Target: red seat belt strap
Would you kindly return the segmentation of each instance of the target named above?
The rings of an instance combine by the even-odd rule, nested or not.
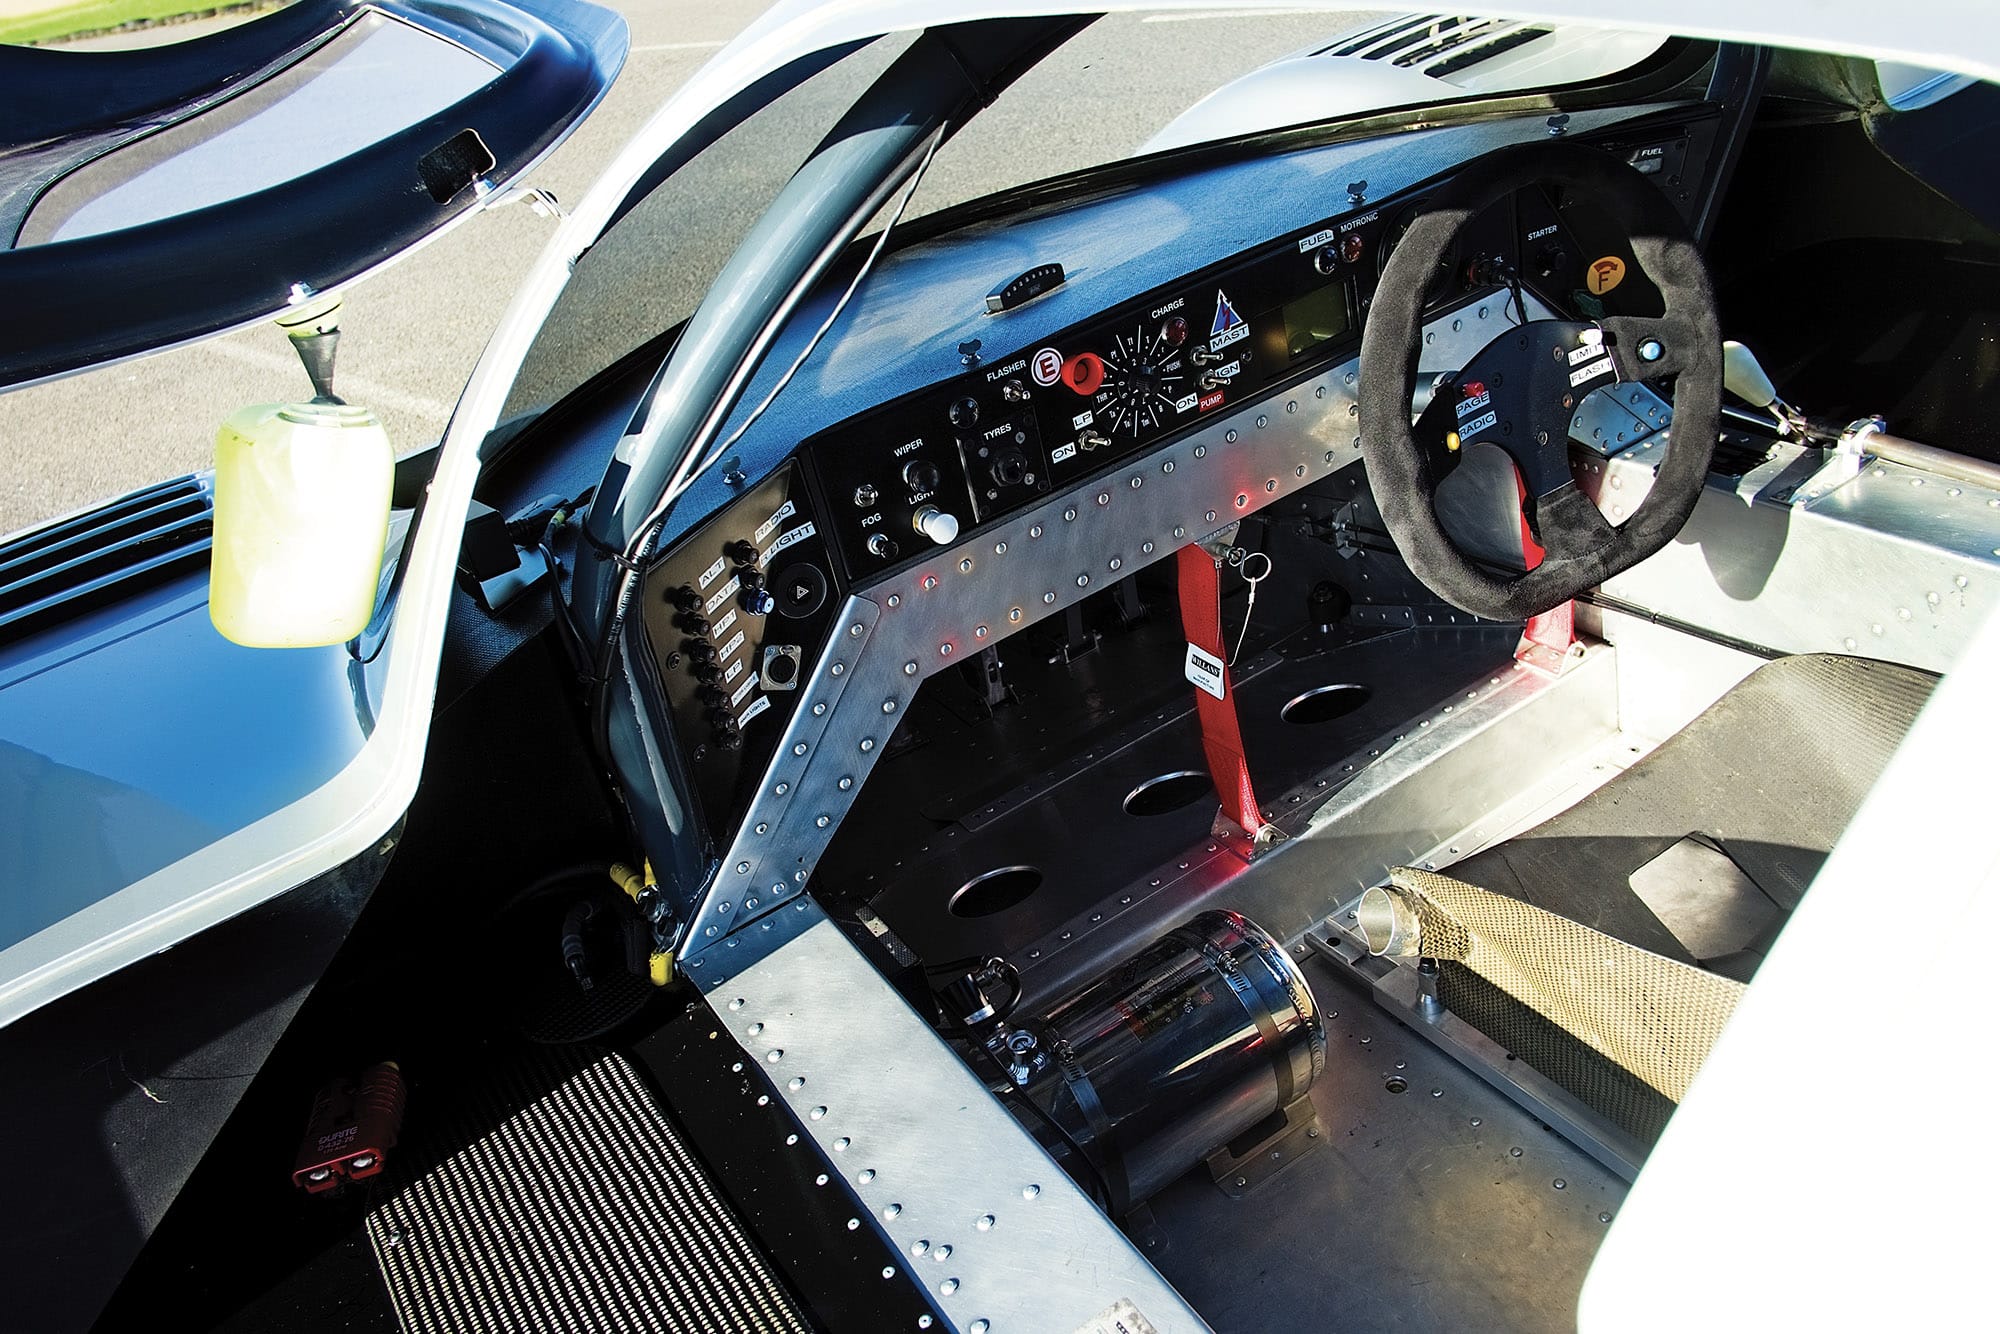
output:
[[[1199,726],[1209,771],[1222,803],[1222,813],[1253,837],[1263,824],[1245,755],[1221,627],[1219,561],[1199,544],[1191,544],[1178,550],[1179,600],[1184,633],[1189,644],[1214,661],[1220,681],[1221,697],[1196,684],[1195,697]]]

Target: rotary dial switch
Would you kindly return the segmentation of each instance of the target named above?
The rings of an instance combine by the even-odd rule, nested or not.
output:
[[[1155,430],[1170,423],[1176,414],[1176,401],[1187,392],[1184,356],[1181,345],[1175,342],[1172,320],[1150,332],[1144,324],[1136,326],[1130,339],[1120,333],[1105,357],[1107,399],[1097,413],[1098,422],[1109,436],[1137,438],[1142,429]],[[1185,341],[1185,322],[1179,331]]]

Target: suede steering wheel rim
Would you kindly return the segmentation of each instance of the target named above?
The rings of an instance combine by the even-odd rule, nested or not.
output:
[[[1426,201],[1386,262],[1363,331],[1358,404],[1368,483],[1396,547],[1420,581],[1451,604],[1489,620],[1522,620],[1558,606],[1664,548],[1684,526],[1701,494],[1717,438],[1722,382],[1721,337],[1710,278],[1696,243],[1663,192],[1630,165],[1598,149],[1562,141],[1506,147],[1473,162]],[[1663,317],[1608,316],[1593,322],[1546,320],[1510,327],[1444,383],[1414,429],[1411,420],[1427,288],[1460,232],[1473,217],[1520,189],[1537,184],[1556,185],[1591,201],[1623,232],[1637,265],[1664,297]],[[1605,383],[1674,377],[1672,439],[1649,494],[1622,526],[1613,527],[1570,477],[1566,441],[1575,402]],[[1540,563],[1510,578],[1466,557],[1442,528],[1435,506],[1437,486],[1455,465],[1461,444],[1496,444],[1512,457],[1523,483],[1523,517],[1544,552]]]

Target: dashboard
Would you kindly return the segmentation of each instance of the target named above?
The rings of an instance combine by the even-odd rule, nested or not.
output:
[[[797,439],[769,473],[673,543],[645,577],[643,619],[658,686],[670,709],[678,745],[714,844],[721,847],[772,793],[765,779],[782,764],[810,678],[851,665],[828,661],[829,645],[859,648],[870,627],[834,621],[851,594],[866,591],[877,610],[900,603],[891,586],[928,592],[945,576],[973,572],[972,537],[991,535],[1099,477],[1160,455],[1217,422],[1267,418],[1244,410],[1354,359],[1383,262],[1437,178],[1376,199],[1359,180],[1336,211],[1101,306],[1085,317],[1020,342],[959,340],[957,370],[858,409]],[[1432,281],[1432,310],[1474,303],[1481,318],[1506,316],[1517,290],[1575,316],[1659,313],[1659,297],[1591,201],[1532,188],[1502,202],[1468,224]],[[1705,171],[1714,136],[1713,120],[1698,111],[1587,136],[1629,160],[1682,202]],[[1035,254],[1035,262],[994,273],[988,304],[994,325],[1061,301],[1072,279],[1056,256]],[[1059,604],[1055,590],[1039,590],[1007,620],[980,625],[963,647],[975,651]],[[1112,560],[1108,573],[1167,553],[1147,547]],[[1334,408],[1323,386],[1304,407],[1315,423]],[[912,659],[904,665],[912,687],[940,664]],[[1254,509],[1266,499],[1243,492],[1237,508]]]

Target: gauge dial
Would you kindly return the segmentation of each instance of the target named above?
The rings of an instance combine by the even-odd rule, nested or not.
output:
[[[1142,431],[1157,430],[1171,421],[1176,411],[1176,401],[1187,392],[1187,375],[1183,350],[1173,339],[1175,321],[1150,329],[1144,323],[1136,324],[1131,335],[1119,334],[1103,357],[1106,373],[1098,419],[1106,433],[1114,437],[1123,434],[1136,440]],[[1185,321],[1181,321],[1181,335],[1185,338]]]

